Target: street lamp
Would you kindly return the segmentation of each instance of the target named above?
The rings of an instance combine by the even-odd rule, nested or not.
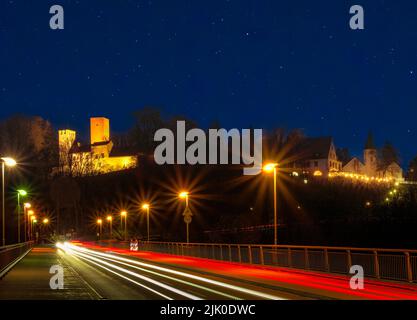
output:
[[[103,223],[102,219],[98,219],[97,222],[97,223],[99,226],[99,238],[101,241],[102,229],[102,221]]]
[[[188,207],[188,204],[189,192],[183,191],[179,193],[179,197],[182,199],[185,199],[186,201],[186,207]]]
[[[17,165],[17,162],[13,159],[9,157],[4,157],[0,158],[2,165],[2,246],[6,246],[5,229],[5,167],[13,167]]]
[[[28,228],[27,225],[28,225],[27,222],[27,210],[31,208],[31,204],[29,203],[24,203],[24,240],[26,243],[27,239]]]
[[[34,212],[33,210],[29,210],[27,213],[29,221],[30,221],[30,225],[28,222],[28,227],[29,239],[32,240],[33,233],[32,226],[33,228],[32,222],[34,218]]]
[[[276,163],[268,163],[263,167],[263,171],[268,174],[273,173],[274,177],[274,244],[276,245],[278,244],[277,229],[277,170],[278,164]]]
[[[185,200],[185,209],[183,214],[184,218],[184,221],[186,225],[186,232],[187,244],[189,244],[189,226],[192,221],[192,214],[190,209],[189,208],[189,192],[185,191],[183,191],[178,194],[179,198]]]
[[[122,211],[120,215],[121,215],[121,222],[123,221],[123,217],[125,219],[124,234],[124,240],[127,241],[127,213],[126,211]]]
[[[150,205],[146,203],[147,204],[143,204],[142,209],[147,211],[147,240],[149,243],[150,239],[150,224],[149,220],[150,212]]]
[[[105,219],[109,222],[110,230],[110,239],[112,239],[112,220],[113,220],[112,216],[109,216]]]
[[[37,218],[33,215],[30,216],[31,224],[31,238],[33,241],[33,233],[34,227],[37,222]]]
[[[17,190],[18,206],[17,215],[18,233],[18,243],[22,242],[21,241],[20,232],[20,223],[21,225],[20,217],[21,209],[20,202],[20,198],[23,197],[27,196],[27,191],[20,189],[21,190]]]

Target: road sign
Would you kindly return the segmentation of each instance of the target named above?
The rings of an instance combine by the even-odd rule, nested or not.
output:
[[[188,208],[190,207],[187,207],[184,212],[183,214],[184,218],[184,222],[187,224],[190,224],[192,221],[192,217],[193,215],[190,209]]]
[[[190,224],[192,221],[192,217],[187,215],[188,216],[184,216],[184,221],[186,224]]]

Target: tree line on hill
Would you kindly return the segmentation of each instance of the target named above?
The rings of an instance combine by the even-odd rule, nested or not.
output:
[[[91,234],[96,228],[94,222],[98,214],[114,213],[122,207],[128,207],[131,211],[139,212],[138,203],[145,199],[153,199],[156,206],[153,221],[153,234],[161,240],[184,240],[182,214],[183,207],[176,197],[176,190],[192,186],[196,194],[192,201],[194,216],[192,231],[193,241],[258,242],[270,243],[272,238],[272,181],[261,175],[254,177],[242,177],[241,168],[225,166],[171,166],[161,168],[148,159],[139,162],[137,170],[100,176],[93,176],[51,183],[50,171],[58,162],[57,131],[50,122],[41,118],[19,115],[0,121],[0,154],[15,156],[21,165],[14,172],[6,175],[9,195],[20,186],[26,186],[42,212],[47,212],[54,216],[54,222],[64,227],[75,226],[80,233]],[[414,218],[417,200],[417,190],[411,188],[402,190],[400,198],[388,204],[384,202],[388,189],[367,188],[360,185],[341,184],[332,182],[328,183],[318,180],[305,185],[301,176],[298,180],[284,178],[281,182],[279,199],[280,225],[280,235],[285,242],[296,244],[350,244],[383,246],[383,235],[391,234],[391,246],[407,245],[412,242],[409,234],[401,230],[417,227],[417,222]],[[135,123],[128,132],[113,136],[115,145],[135,150],[144,154],[152,153],[155,146],[153,139],[154,132],[161,127],[175,129],[176,120],[186,120],[189,128],[197,127],[196,123],[183,117],[164,117],[157,108],[144,108],[134,113]],[[268,132],[265,142],[265,158],[278,159],[285,156],[284,150],[304,137],[302,130],[287,130],[279,128]],[[386,163],[398,160],[398,152],[387,143],[379,152]],[[142,216],[138,214],[131,222],[132,233],[144,234]],[[9,215],[8,222],[14,218],[16,199],[8,196],[7,201]],[[417,180],[417,157],[410,163],[409,178]],[[54,198],[63,204],[58,213]],[[58,185],[64,185],[67,191],[58,193]],[[220,123],[213,123],[210,128],[220,128]],[[344,150],[345,158],[349,158],[349,150]],[[350,239],[353,233],[357,233],[357,239]],[[371,207],[363,205],[367,202],[371,203]],[[9,224],[12,231],[16,228]]]

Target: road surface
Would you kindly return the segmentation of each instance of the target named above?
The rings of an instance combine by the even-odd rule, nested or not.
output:
[[[165,299],[170,300],[254,300],[258,299],[287,300],[322,299],[417,299],[417,286],[411,285],[372,281],[365,282],[365,290],[350,290],[349,279],[345,277],[304,272],[293,270],[269,269],[200,259],[144,252],[133,253],[122,249],[100,247],[85,243],[65,243],[58,246],[36,247],[10,271],[0,283],[0,299],[80,299],[143,300]],[[64,271],[64,290],[51,290],[49,282],[52,275],[48,272],[53,265],[62,266]]]

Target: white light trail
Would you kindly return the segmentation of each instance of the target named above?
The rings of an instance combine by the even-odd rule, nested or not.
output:
[[[190,282],[177,278],[153,271],[139,267],[128,263],[122,262],[112,258],[102,257],[102,259],[114,262],[123,265],[127,266],[131,268],[155,275],[181,283],[201,289],[215,294],[220,295],[233,300],[242,300],[241,298],[222,292],[206,287]],[[93,256],[96,253],[92,253]]]
[[[106,267],[87,258],[79,256],[75,254],[74,255],[83,260],[85,260],[101,268],[118,276],[135,284],[158,295],[165,299],[170,300],[175,300],[153,289],[134,280],[129,278],[110,269]]]
[[[287,300],[284,298],[250,289],[245,288],[202,277],[175,270],[146,263],[135,260],[122,257],[114,255],[107,254],[81,247],[79,247],[69,244],[66,245],[77,251],[88,253],[94,255],[125,262],[153,269],[164,272],[169,273],[188,278],[207,283],[236,291],[258,297],[263,299],[274,300]]]
[[[196,296],[175,288],[167,285],[163,283],[144,276],[102,260],[93,256],[77,251],[75,246],[66,243],[63,245],[58,243],[56,247],[60,248],[66,252],[74,255],[78,257],[83,258],[91,262],[95,261],[95,264],[103,268],[102,264],[103,265],[107,265],[109,267],[125,273],[138,278],[175,293],[190,299],[195,300],[203,300]],[[163,296],[162,294],[152,289],[133,280],[119,274],[107,268],[107,270],[121,277],[145,288],[146,289]],[[163,297],[172,300],[170,297],[165,296]]]

